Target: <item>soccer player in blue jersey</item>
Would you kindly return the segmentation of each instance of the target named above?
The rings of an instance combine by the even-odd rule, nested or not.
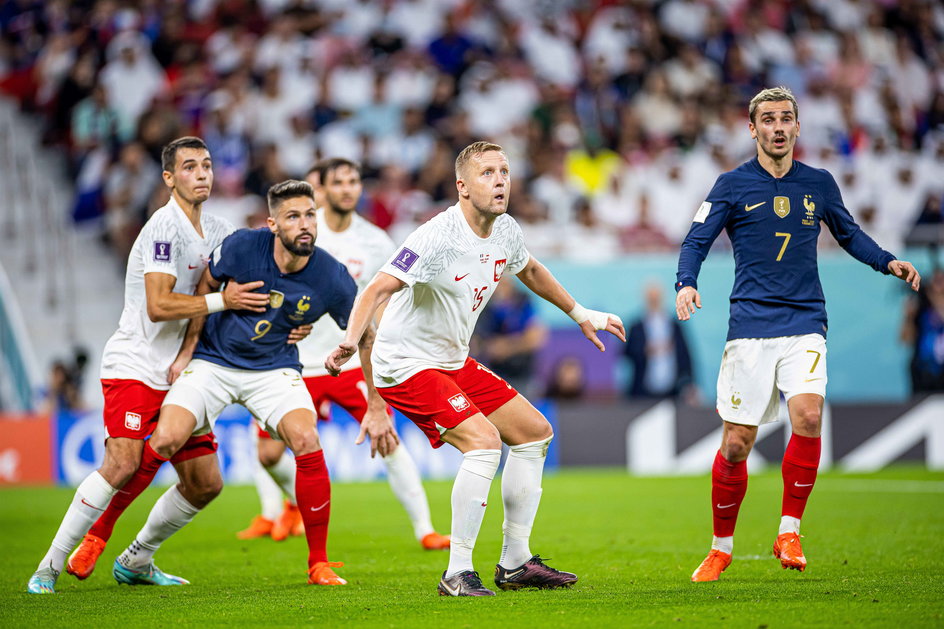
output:
[[[296,455],[296,498],[303,520],[309,548],[308,571],[310,584],[341,585],[347,583],[331,569],[341,564],[328,561],[326,545],[330,507],[330,483],[316,427],[316,415],[312,400],[302,380],[297,347],[287,342],[293,329],[311,324],[326,313],[344,329],[358,288],[344,266],[315,244],[317,228],[313,188],[306,182],[290,180],[275,185],[268,191],[269,229],[240,230],[227,237],[214,252],[196,292],[205,293],[219,289],[224,282],[245,282],[249,276],[265,283],[259,290],[269,294],[268,306],[262,314],[245,310],[220,312],[191,322],[183,348],[194,348],[193,357],[169,391],[163,403],[157,427],[146,445],[138,474],[152,476],[191,436],[209,432],[221,411],[232,402],[244,405],[272,434],[285,441]],[[158,546],[197,514],[190,505],[176,504],[154,509],[136,539],[115,561],[113,574],[120,583],[144,583]]]
[[[710,553],[692,575],[693,582],[715,581],[731,562],[736,518],[747,487],[747,461],[760,425],[777,420],[781,392],[786,400],[793,432],[781,464],[784,487],[781,523],[772,551],[784,567],[803,571],[807,564],[800,542],[800,521],[816,477],[820,454],[821,417],[826,387],[826,345],[827,319],[816,259],[821,221],[849,254],[879,272],[894,275],[918,290],[921,278],[913,266],[882,249],[858,227],[844,205],[837,184],[827,171],[813,168],[793,159],[794,145],[799,134],[798,105],[789,88],[779,87],[762,90],[749,104],[750,131],[757,144],[757,157],[720,176],[694,217],[693,224],[682,245],[678,264],[676,309],[679,320],[687,321],[702,304],[696,285],[700,267],[716,237],[726,228],[732,244],[736,268],[730,308],[729,329],[717,383],[717,409],[723,421],[722,444],[712,467],[712,501],[714,536]]]

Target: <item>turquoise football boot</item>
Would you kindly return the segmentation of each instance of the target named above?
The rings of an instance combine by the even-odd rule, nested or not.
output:
[[[124,566],[116,559],[113,568],[113,576],[119,584],[138,585],[152,585],[167,586],[186,585],[190,582],[180,577],[164,573],[151,562],[144,571],[137,571]]]
[[[33,594],[56,594],[55,584],[60,573],[55,571],[48,567],[36,571],[32,576],[28,583],[27,592]]]

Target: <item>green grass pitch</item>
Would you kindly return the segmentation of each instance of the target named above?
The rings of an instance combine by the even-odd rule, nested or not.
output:
[[[423,552],[412,538],[406,518],[385,483],[335,484],[333,491],[330,556],[347,564],[338,570],[351,584],[330,588],[305,585],[306,548],[302,539],[237,541],[234,534],[258,511],[255,491],[248,487],[230,487],[189,526],[167,542],[157,555],[158,566],[193,581],[191,586],[165,588],[118,586],[111,577],[111,563],[140,527],[161,489],[149,489],[122,518],[96,572],[83,583],[64,573],[55,596],[31,596],[24,592],[27,580],[47,546],[73,493],[65,489],[9,489],[0,491],[0,527],[4,548],[0,587],[0,627],[162,627],[166,626],[481,627],[588,627],[687,626],[768,628],[822,626],[944,627],[944,475],[913,467],[897,467],[875,475],[822,474],[804,518],[804,549],[810,563],[806,573],[782,570],[770,551],[779,524],[780,476],[776,471],[753,475],[739,521],[734,562],[718,583],[692,585],[688,579],[711,543],[708,477],[639,479],[617,470],[568,470],[546,476],[542,504],[532,537],[532,551],[551,558],[551,565],[580,574],[580,582],[571,590],[502,592],[490,599],[450,599],[438,597],[435,584],[448,559],[443,552]],[[474,559],[488,585],[501,544],[500,480],[496,478]],[[438,529],[448,533],[450,481],[426,484]]]

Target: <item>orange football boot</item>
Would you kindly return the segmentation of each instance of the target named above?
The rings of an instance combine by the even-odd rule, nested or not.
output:
[[[242,540],[254,539],[261,537],[266,537],[270,535],[273,527],[273,521],[268,519],[261,515],[257,515],[252,520],[248,528],[237,533],[237,537]]]
[[[343,562],[317,562],[308,569],[308,583],[315,585],[346,585],[347,581],[336,574],[331,568],[344,566]]]
[[[290,534],[294,534],[295,527],[303,519],[298,507],[286,500],[284,504],[284,510],[274,522],[271,531],[271,536],[274,541],[284,541]]]
[[[706,582],[717,581],[722,574],[731,563],[732,559],[732,555],[713,548],[707,556],[694,572],[691,578],[691,582]]]
[[[447,535],[442,535],[434,531],[424,536],[420,541],[422,547],[426,550],[448,550],[450,547],[450,537]]]
[[[82,541],[69,558],[66,570],[70,574],[81,580],[88,578],[92,573],[95,567],[97,560],[104,550],[107,542],[96,536],[91,534],[86,534]]]
[[[773,546],[773,555],[780,560],[783,569],[791,568],[803,572],[807,564],[800,541],[801,536],[797,533],[790,533],[779,534]]]

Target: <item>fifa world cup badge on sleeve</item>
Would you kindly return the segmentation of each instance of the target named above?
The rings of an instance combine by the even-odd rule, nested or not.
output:
[[[404,272],[408,272],[419,257],[417,253],[405,247],[403,247],[392,262],[392,265]]]
[[[154,253],[153,257],[155,261],[162,262],[169,262],[171,259],[171,243],[162,241],[154,241]]]

